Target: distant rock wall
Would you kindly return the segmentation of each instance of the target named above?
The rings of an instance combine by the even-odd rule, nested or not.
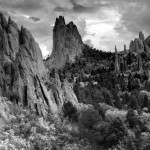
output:
[[[146,40],[144,36],[144,35],[140,30],[139,34],[139,38],[135,38],[134,42],[133,39],[130,43],[129,49],[131,53],[132,52],[140,53],[144,52],[149,55],[150,53],[149,42],[150,44],[149,40],[149,36]]]

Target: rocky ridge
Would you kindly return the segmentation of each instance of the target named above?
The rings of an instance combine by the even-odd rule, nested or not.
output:
[[[129,51],[138,53],[147,52],[145,53],[150,54],[150,49],[148,45],[149,43],[149,38],[145,39],[144,35],[140,30],[139,34],[139,38],[135,38],[133,42],[133,40],[130,42]]]

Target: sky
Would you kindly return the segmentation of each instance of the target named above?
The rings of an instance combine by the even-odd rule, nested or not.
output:
[[[138,36],[138,32],[141,31],[145,34],[146,38],[150,33],[150,0],[0,0],[0,10],[6,17],[10,16],[18,25],[18,27],[23,26],[29,29],[35,39],[38,43],[42,51],[44,57],[48,55],[52,52],[52,45],[53,28],[56,18],[60,15],[64,16],[67,23],[72,21],[76,24],[84,42],[85,43],[95,48],[106,51],[114,51],[116,44],[118,51],[123,50],[124,44],[126,44],[128,49],[131,40]]]

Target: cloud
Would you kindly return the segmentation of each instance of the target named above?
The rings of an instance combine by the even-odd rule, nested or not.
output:
[[[49,54],[47,53],[52,51],[52,47],[53,27],[56,18],[60,15],[64,15],[67,22],[73,21],[77,25],[79,32],[86,43],[94,45],[94,47],[104,50],[109,50],[114,51],[114,46],[116,45],[118,46],[118,50],[122,50],[124,44],[129,44],[130,40],[137,36],[138,31],[142,30],[147,37],[150,32],[150,0],[0,0],[0,11],[7,17],[10,15],[15,21],[19,27],[22,25],[28,28],[31,32],[40,46],[43,52],[43,56]]]
[[[29,19],[35,22],[40,21],[40,19],[36,17],[29,17]]]

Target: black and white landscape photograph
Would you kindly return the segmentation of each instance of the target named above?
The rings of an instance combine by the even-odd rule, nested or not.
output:
[[[0,150],[150,150],[150,0],[0,0]]]

